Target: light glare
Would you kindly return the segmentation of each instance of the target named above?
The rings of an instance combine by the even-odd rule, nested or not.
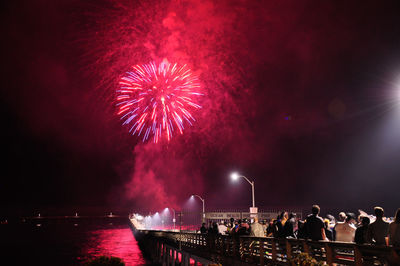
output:
[[[231,174],[231,179],[236,181],[237,179],[238,181],[239,176],[240,175],[236,172],[235,172]]]

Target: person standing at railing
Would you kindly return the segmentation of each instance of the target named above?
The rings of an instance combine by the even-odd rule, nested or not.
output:
[[[311,214],[306,218],[305,225],[304,224],[307,237],[309,239],[314,240],[312,241],[326,240],[324,225],[323,219],[319,216],[320,211],[320,207],[317,205],[313,205],[312,208],[312,214]]]
[[[227,233],[227,226],[225,226],[225,222],[222,220],[218,225],[218,232],[219,234],[224,235]]]
[[[227,233],[228,235],[232,235],[234,232],[235,222],[233,218],[231,218],[229,223],[227,225]]]
[[[267,236],[270,237],[276,237],[274,238],[278,237],[278,228],[277,224],[279,217],[278,215],[277,219],[273,219],[271,220],[267,229]]]
[[[267,227],[268,229],[267,220],[265,219],[263,219],[261,225],[262,223],[264,235],[267,236]]]
[[[307,239],[307,234],[305,226],[305,221],[299,220],[297,222],[297,226],[296,237],[299,239]]]
[[[200,229],[200,233],[202,234],[206,234],[207,232],[206,223],[202,223],[202,225]]]
[[[346,216],[345,212],[340,212],[338,215],[338,222],[345,222],[347,215]]]
[[[236,234],[240,235],[238,236],[249,235],[250,233],[250,227],[248,223],[248,221],[245,217],[241,222],[236,230]]]
[[[285,224],[288,219],[288,213],[286,212],[281,212],[276,223],[277,229],[277,237],[280,238],[285,238],[285,234],[284,227]]]
[[[329,219],[325,219],[324,222],[325,226],[324,231],[325,229],[325,234],[328,240],[333,241],[333,232],[330,228],[329,223],[330,225]]]
[[[229,228],[227,229],[231,229],[235,226],[235,222],[234,218],[231,217],[227,226]]]
[[[388,241],[389,223],[385,222],[383,219],[384,212],[383,208],[379,207],[375,207],[374,210],[376,218],[375,222],[371,223],[368,229],[368,239],[370,243],[377,245],[388,245]]]
[[[296,238],[295,234],[296,222],[296,214],[294,213],[290,213],[288,219],[285,223],[283,227],[284,235],[287,238]]]
[[[206,232],[210,235],[214,236],[218,235],[219,231],[218,230],[218,226],[216,222],[212,222],[212,224],[210,221],[210,227],[208,228],[208,232]]]
[[[357,244],[364,244],[368,243],[367,234],[370,221],[369,217],[362,217],[361,220],[361,226],[358,227],[355,232],[354,242]]]
[[[259,223],[257,215],[255,218],[254,216],[254,221],[250,226],[250,236],[259,237],[265,237],[264,230],[263,226]]]
[[[347,242],[353,242],[354,240],[356,228],[354,225],[355,219],[354,214],[350,213],[346,213],[346,218],[344,222],[338,222],[335,227],[336,235],[336,241]]]
[[[394,221],[390,223],[389,228],[389,243],[395,247],[400,247],[400,208],[398,209],[397,210],[394,219]]]

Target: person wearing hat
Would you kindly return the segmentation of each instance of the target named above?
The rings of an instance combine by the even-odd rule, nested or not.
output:
[[[350,213],[346,213],[346,218],[344,222],[338,222],[335,227],[336,237],[336,241],[347,242],[353,242],[354,240],[356,228],[354,225],[355,219],[354,214]]]

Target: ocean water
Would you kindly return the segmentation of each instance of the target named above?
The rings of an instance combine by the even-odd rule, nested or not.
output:
[[[83,265],[89,260],[102,255],[119,257],[124,261],[126,266],[135,265],[149,265],[146,261],[129,227],[127,217],[113,218],[61,218],[53,219],[41,218],[21,220],[0,225],[0,265]]]

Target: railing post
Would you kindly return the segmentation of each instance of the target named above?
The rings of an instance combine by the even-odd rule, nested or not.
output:
[[[163,248],[162,263],[163,266],[166,265],[166,259],[167,253],[166,255],[167,248],[164,243]]]
[[[398,253],[397,252],[400,252],[400,250],[399,250],[396,252],[395,248],[393,247],[391,251],[390,258],[391,260],[395,262],[400,261],[400,257]]]
[[[160,241],[159,244],[159,252],[158,256],[159,254],[158,260],[161,264],[162,261],[162,257],[163,249],[163,245]]]
[[[179,252],[177,249],[176,254],[176,262],[175,260],[176,264],[180,265],[179,258]],[[181,254],[181,256],[182,256],[182,255]]]
[[[304,239],[303,244],[304,252],[308,254],[310,254],[310,250],[309,246],[306,239],[305,241]]]
[[[167,254],[166,263],[168,264],[165,264],[169,266],[170,264],[170,254],[171,250],[168,248],[166,249],[167,253],[166,256]]]
[[[186,266],[190,266],[190,261],[189,254],[185,253],[184,259],[185,257],[183,265]]]
[[[362,254],[358,246],[355,245],[354,248],[354,255],[355,265],[357,266],[361,266],[363,265]]]
[[[328,265],[332,265],[333,263],[333,250],[328,241],[326,244],[325,242],[326,258],[326,262]]]
[[[263,266],[264,264],[264,253],[265,255],[264,246],[264,240],[261,241],[261,238],[259,242],[259,247],[260,261],[260,265]]]
[[[222,253],[220,253],[224,256],[226,256],[227,252],[226,251],[226,241],[225,243],[226,238],[223,236],[220,237],[222,244],[221,242]]]
[[[288,260],[292,259],[292,246],[288,240],[286,238],[286,255]]]
[[[272,246],[272,260],[275,261],[277,260],[277,251],[276,242],[275,238],[273,239],[272,240],[272,244],[271,242]]]
[[[234,235],[232,238],[232,249],[233,257],[236,257],[237,256],[236,252],[237,254],[237,248],[238,242],[237,244],[237,239]]]
[[[162,243],[160,242],[156,242],[158,243],[158,247],[156,257],[156,261],[161,262],[162,248]]]
[[[243,252],[243,244],[244,246],[243,242],[243,238],[240,237],[240,241],[239,239],[240,243],[239,248],[239,257],[242,258]]]

